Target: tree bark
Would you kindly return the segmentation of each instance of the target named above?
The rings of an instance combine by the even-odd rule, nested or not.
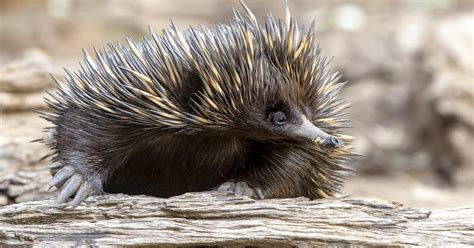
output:
[[[254,200],[245,197],[225,195],[215,192],[190,193],[166,199],[142,196],[111,195],[92,197],[74,210],[57,206],[53,200],[28,202],[4,206],[0,210],[0,244],[33,245],[48,246],[61,245],[197,245],[238,246],[258,245],[267,246],[321,245],[421,245],[425,246],[464,245],[474,245],[474,206],[469,206],[443,210],[431,211],[426,209],[408,208],[398,203],[354,198],[331,198],[311,201],[305,198]]]

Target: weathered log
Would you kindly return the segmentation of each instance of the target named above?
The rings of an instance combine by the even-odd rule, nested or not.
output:
[[[57,245],[207,245],[229,246],[260,245],[268,246],[357,244],[362,245],[474,245],[474,206],[469,206],[435,211],[403,207],[400,203],[351,198],[335,198],[310,201],[306,198],[254,200],[244,197],[225,195],[214,192],[190,193],[167,199],[142,196],[111,195],[92,197],[75,209],[68,209],[57,206],[53,200],[38,201],[9,205],[0,208],[0,244],[19,244],[48,246]]]

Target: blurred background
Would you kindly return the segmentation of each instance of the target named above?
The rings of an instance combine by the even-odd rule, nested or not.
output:
[[[315,18],[317,39],[325,55],[333,57],[332,68],[341,71],[349,82],[343,93],[345,99],[354,105],[348,112],[356,127],[348,131],[357,138],[354,143],[357,152],[364,155],[351,162],[350,166],[356,169],[353,177],[348,180],[344,192],[356,196],[398,201],[405,205],[432,209],[474,204],[474,81],[474,0],[394,0],[390,1],[290,0],[290,9],[300,24],[308,24]],[[82,48],[103,47],[107,42],[122,43],[128,35],[136,40],[148,35],[148,24],[157,32],[169,26],[171,18],[181,29],[201,24],[212,27],[217,23],[228,23],[232,15],[232,8],[241,9],[238,0],[128,0],[1,0],[0,8],[0,205],[51,197],[47,184],[50,178],[46,168],[47,161],[38,160],[49,152],[42,144],[28,142],[42,136],[42,128],[49,125],[30,110],[46,108],[42,100],[45,90],[54,90],[54,85],[48,73],[63,76],[62,67],[75,68],[82,59]],[[246,0],[249,6],[260,19],[270,9],[275,16],[282,16],[282,0]]]

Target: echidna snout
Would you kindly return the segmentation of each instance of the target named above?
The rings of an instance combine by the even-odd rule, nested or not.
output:
[[[343,146],[343,142],[336,138],[336,137],[329,134],[323,131],[319,128],[314,125],[305,115],[301,115],[301,124],[295,129],[290,131],[290,133],[295,135],[295,136],[310,140],[314,142],[315,144],[328,149],[340,148]]]

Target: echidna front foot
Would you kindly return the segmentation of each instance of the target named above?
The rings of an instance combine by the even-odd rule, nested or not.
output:
[[[55,162],[49,166],[51,172],[53,176],[49,183],[51,187],[58,187],[59,193],[57,199],[57,203],[61,204],[67,202],[73,195],[74,197],[70,204],[71,207],[76,207],[84,200],[89,196],[94,195],[99,193],[99,191],[95,189],[91,183],[83,179],[81,175],[77,172],[75,168],[71,166],[63,166],[63,164],[59,162]]]
[[[228,181],[219,185],[215,188],[217,192],[231,193],[237,195],[244,195],[254,199],[264,199],[264,196],[260,188],[252,188],[248,183],[241,181]]]

